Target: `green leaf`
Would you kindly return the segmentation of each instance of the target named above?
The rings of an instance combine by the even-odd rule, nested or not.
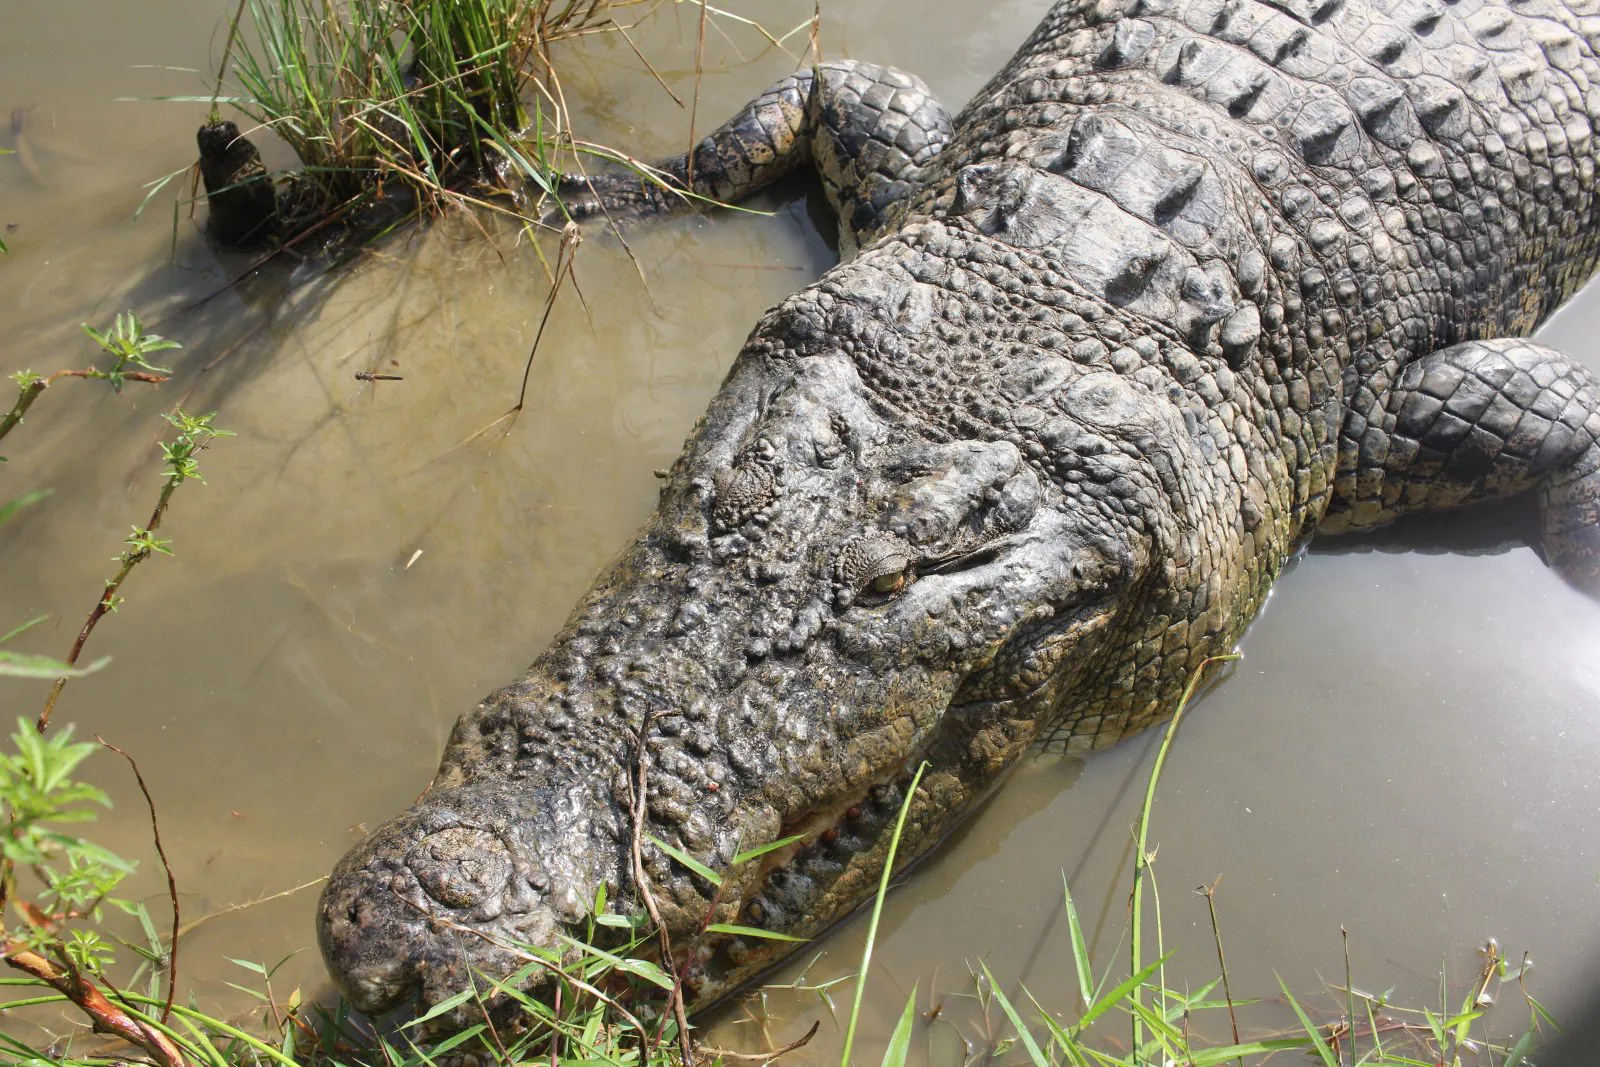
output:
[[[655,964],[645,960],[627,958],[615,955],[595,946],[582,943],[566,935],[559,935],[562,940],[577,948],[586,955],[601,959],[617,970],[636,975],[669,992],[674,988],[674,982]]]
[[[1444,1027],[1439,1018],[1426,1008],[1422,1008],[1423,1014],[1431,1029],[1436,1042],[1440,1048],[1445,1048],[1446,1042]]]
[[[892,1034],[881,1063],[881,1067],[904,1067],[908,1055],[911,1036],[916,1013],[915,1009],[917,988],[915,983],[903,1011]]]
[[[808,939],[763,929],[746,926],[731,924],[714,923],[705,927],[707,933],[723,933],[738,936],[745,936],[770,940],[803,943]]]
[[[0,506],[0,523],[4,523],[20,510],[37,502],[53,494],[53,489],[46,488],[28,493],[21,497],[12,500]]]
[[[0,637],[0,644],[4,644],[20,634],[50,618],[50,614],[42,614],[20,625],[4,635]]]
[[[241,959],[229,957],[224,957],[233,963],[246,969],[257,973],[265,977],[267,974],[266,968],[261,964]]]
[[[467,988],[437,1003],[424,1014],[403,1024],[402,1029],[415,1027],[450,1011],[471,999],[477,994],[474,988]]]
[[[1031,1034],[989,970],[985,962],[980,960],[980,966],[989,981],[992,993],[1011,1022],[1035,1067],[1051,1067],[1049,1061],[1044,1055]]]
[[[483,1023],[479,1023],[452,1036],[429,1049],[428,1062],[434,1062],[434,1059],[470,1040],[486,1030],[487,1026]]]
[[[3,650],[0,650],[0,676],[40,679],[73,678],[81,677],[99,670],[110,662],[110,656],[100,658],[83,667],[75,667],[47,656]]]
[[[1128,977],[1111,990],[1101,996],[1084,1014],[1072,1028],[1073,1035],[1080,1034],[1101,1015],[1127,998],[1132,991],[1143,983],[1171,958],[1170,952],[1142,968],[1139,972]]]
[[[685,852],[652,835],[646,835],[649,841],[679,863],[716,887],[722,886],[722,878],[714,871]]]
[[[804,838],[805,834],[796,834],[776,840],[770,843],[745,851],[739,852],[732,858],[731,866],[736,867],[768,853],[782,848]]]
[[[1269,1054],[1275,1052],[1309,1047],[1313,1041],[1306,1035],[1285,1038],[1267,1039],[1209,1049],[1190,1051],[1184,1067],[1208,1067],[1242,1057]]]
[[[1517,1041],[1503,1067],[1518,1067],[1525,1062],[1527,1054],[1531,1049],[1534,1039],[1534,1034],[1531,1030],[1524,1033]]]
[[[1086,1007],[1093,1003],[1095,991],[1093,980],[1090,955],[1064,870],[1062,875],[1065,906],[1073,955],[1076,966],[1081,1003]]]
[[[1322,1035],[1319,1028],[1313,1024],[1280,976],[1278,980],[1281,990],[1300,1021],[1306,1033],[1312,1040],[1325,1067],[1340,1067],[1339,1060]],[[1432,1016],[1428,1015],[1431,1023]],[[1442,1034],[1440,1034],[1442,1048]]]

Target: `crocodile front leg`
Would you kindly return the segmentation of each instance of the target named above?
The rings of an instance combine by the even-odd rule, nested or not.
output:
[[[1392,384],[1359,382],[1344,425],[1334,497],[1320,531],[1368,530],[1410,513],[1442,510],[1535,490],[1541,513],[1544,552],[1549,565],[1575,586],[1600,597],[1600,385],[1588,371],[1553,349],[1516,337],[1455,344],[1407,364]]]
[[[696,201],[735,202],[808,163],[815,167],[840,221],[841,241],[848,252],[883,225],[895,207],[917,188],[919,172],[934,159],[952,135],[951,117],[917,76],[892,68],[845,60],[829,62],[790,76],[774,85],[695,146],[692,168],[687,153],[655,163],[650,176],[631,171],[562,178],[556,194],[574,219],[603,214],[619,215],[663,214],[681,210]]]

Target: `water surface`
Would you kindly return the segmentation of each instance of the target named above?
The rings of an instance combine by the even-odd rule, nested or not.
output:
[[[0,216],[12,254],[0,259],[0,371],[85,365],[93,355],[76,328],[130,307],[183,343],[169,386],[117,396],[79,381],[54,387],[7,443],[3,498],[46,485],[54,495],[5,528],[0,624],[50,613],[22,646],[63,655],[132,523],[142,523],[157,493],[159,412],[178,399],[238,433],[202,457],[208,484],[181,490],[164,528],[178,554],[140,567],[91,647],[114,665],[66,690],[58,715],[135,752],[152,787],[189,918],[319,879],[370,824],[406,806],[426,784],[453,718],[530,662],[590,580],[647,515],[656,493],[652,469],[667,466],[760,312],[832,264],[814,196],[763,202],[770,214],[675,220],[616,241],[595,234],[577,260],[583,296],[562,295],[533,364],[525,410],[473,438],[514,403],[548,285],[528,242],[507,231],[493,246],[458,221],[386,245],[355,268],[290,287],[267,276],[218,292],[249,260],[208,249],[187,213],[161,197],[135,222],[142,184],[189,163],[203,106],[115,99],[199,91],[219,48],[220,4],[180,0],[130,5],[12,0],[0,22],[0,110],[33,106],[23,125],[34,167],[0,156]],[[1477,970],[1476,946],[1489,936],[1538,960],[1535,988],[1560,1006],[1600,954],[1600,858],[1593,829],[1600,810],[1600,611],[1550,576],[1524,542],[1521,513],[1508,509],[1411,525],[1381,538],[1321,543],[1284,578],[1227,677],[1194,711],[1169,762],[1153,826],[1173,984],[1216,973],[1206,902],[1190,890],[1223,877],[1216,895],[1236,993],[1272,993],[1275,972],[1313,997],[1345,971],[1340,928],[1348,929],[1358,986],[1435,1000],[1442,968],[1455,988]],[[1075,984],[1061,910],[1065,872],[1102,962],[1123,951],[1130,834],[1157,733],[1083,760],[1039,757],[888,901],[868,1005],[870,1045],[883,1037],[914,982],[941,1019],[918,1027],[918,1047],[945,1063],[1005,1030],[969,996],[976,960],[1065,1012]],[[950,0],[826,4],[823,52],[907,66],[957,107],[1001,64],[1048,5],[1040,0],[974,6]],[[563,80],[582,131],[645,156],[682,149],[690,122],[620,40],[596,38],[563,54]],[[218,997],[242,974],[223,955],[286,964],[278,987],[323,983],[313,944],[314,888],[210,921],[183,942],[185,980]],[[697,124],[702,131],[801,61],[804,33],[777,50],[748,28],[723,19],[709,33]],[[788,1040],[821,1015],[815,1059],[836,1058],[838,1032],[817,996],[772,991],[748,1013],[727,1012],[714,1039],[729,1046]],[[696,12],[668,7],[634,33],[681,98],[692,99]],[[144,810],[123,766],[101,759],[92,773],[117,799],[99,835],[128,854],[147,856]],[[853,971],[865,928],[858,919],[773,979],[821,983]],[[1592,344],[1600,293],[1561,313],[1544,334],[1600,369]],[[736,8],[782,34],[810,17],[810,3],[769,0]],[[32,715],[43,687],[7,686],[13,714]],[[160,878],[148,861],[135,886],[160,913]],[[357,383],[358,369],[403,374],[404,382]]]

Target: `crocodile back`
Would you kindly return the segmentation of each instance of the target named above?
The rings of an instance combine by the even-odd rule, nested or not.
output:
[[[1116,647],[1124,650],[1065,712],[1068,732],[1098,744],[1159,719],[1196,662],[1233,644],[1295,548],[1315,530],[1333,496],[1343,422],[1358,397],[1383,396],[1408,362],[1456,341],[1529,332],[1587,279],[1596,266],[1594,125],[1600,104],[1594,4],[1401,0],[1063,0],[955,121],[954,138],[927,171],[923,189],[840,276],[823,278],[818,289],[847,301],[870,272],[908,277],[937,297],[903,301],[899,318],[920,321],[918,307],[963,308],[933,315],[938,344],[862,348],[856,362],[885,404],[916,415],[936,437],[1002,437],[1017,443],[1080,509],[1100,508],[1108,525],[1135,521],[1159,560]],[[1116,429],[1142,458],[1151,482],[1144,496],[1106,463],[1104,445],[1081,445],[1108,409],[1078,384],[1114,378],[1131,411],[1164,407],[1181,425]],[[1130,498],[1168,500],[1169,519],[1143,521],[1163,509],[1121,505]]]
[[[1016,55],[959,116],[957,140],[942,162],[950,174],[985,159],[1020,158],[1060,170],[1142,220],[1158,222],[1173,151],[1186,151],[1233,175],[1236,195],[1226,200],[1193,193],[1194,212],[1173,211],[1165,231],[1202,257],[1218,256],[1235,267],[1248,236],[1208,233],[1213,242],[1185,240],[1186,215],[1233,214],[1219,225],[1263,230],[1291,321],[1296,295],[1302,307],[1336,306],[1358,355],[1376,335],[1407,350],[1430,349],[1465,338],[1528,333],[1590,276],[1596,266],[1594,121],[1600,114],[1600,3],[1550,0],[1375,0],[1066,0],[1054,7]],[[1082,138],[1085,153],[1063,162],[1059,131],[1085,114],[1106,119],[1114,135]]]

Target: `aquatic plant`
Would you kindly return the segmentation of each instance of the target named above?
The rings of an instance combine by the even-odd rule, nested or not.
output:
[[[613,27],[612,10],[639,0],[247,0],[239,8],[248,25],[233,27],[231,69],[240,93],[216,98],[282,138],[299,158],[301,168],[268,176],[279,181],[280,238],[288,239],[337,219],[377,231],[408,217],[459,202],[508,211],[485,197],[495,191],[515,191],[525,183],[548,190],[555,145],[565,127],[565,114],[549,52],[552,42]]]

